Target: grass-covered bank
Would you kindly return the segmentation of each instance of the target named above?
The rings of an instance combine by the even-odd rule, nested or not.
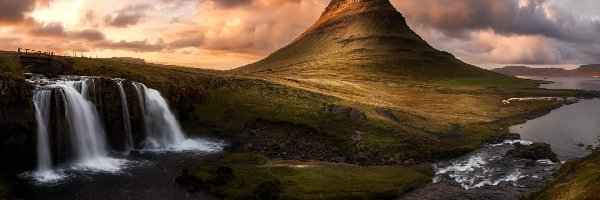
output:
[[[542,190],[529,196],[527,199],[545,200],[546,199],[576,200],[583,199],[596,199],[600,198],[600,149],[595,149],[593,153],[583,158],[572,160],[563,165],[559,171],[554,176],[555,179]]]
[[[144,83],[163,92],[189,133],[203,132],[207,126],[216,131],[218,137],[237,140],[235,150],[260,152],[275,158],[303,160],[338,161],[371,165],[403,164],[408,161],[431,160],[456,156],[475,149],[483,142],[506,134],[508,126],[521,122],[533,112],[546,112],[564,103],[551,101],[516,102],[508,105],[501,102],[509,97],[553,95],[550,91],[534,89],[526,80],[519,86],[504,88],[450,88],[432,83],[407,83],[395,81],[391,79],[337,82],[325,78],[318,82],[311,80],[290,83],[275,79],[253,78],[216,71],[147,64],[125,63],[108,59],[97,59],[75,58],[73,69],[69,73],[84,75],[119,77]],[[521,120],[506,121],[517,118]]]
[[[219,160],[200,167],[189,172],[193,178],[187,177],[187,187],[194,187],[204,188],[214,195],[223,199],[355,199],[383,199],[397,197],[407,191],[430,181],[434,171],[428,166],[418,165],[399,167],[363,167],[355,165],[320,162],[307,162],[276,160],[270,160],[266,157],[258,154],[236,153],[227,155]],[[188,185],[193,182],[188,180],[196,178],[196,185]]]

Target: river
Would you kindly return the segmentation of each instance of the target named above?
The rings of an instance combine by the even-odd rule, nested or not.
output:
[[[528,144],[532,142],[542,142],[550,144],[553,150],[558,156],[561,161],[585,156],[589,154],[588,145],[597,146],[600,135],[600,99],[580,99],[575,102],[552,111],[546,115],[509,128],[511,132],[520,134],[522,140],[516,141],[506,141],[500,144],[488,144],[473,152],[457,158],[433,164],[436,174],[432,183],[412,191],[401,199],[518,199],[532,192],[540,189],[552,178],[552,174],[560,169],[561,163],[553,163],[547,160],[530,161],[503,156],[515,143]],[[541,88],[552,89],[570,89],[594,91],[600,90],[600,78],[590,78],[520,77],[529,79],[550,81],[554,83],[540,85]]]

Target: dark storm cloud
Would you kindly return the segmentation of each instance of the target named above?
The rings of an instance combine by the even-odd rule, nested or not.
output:
[[[425,1],[417,0],[391,0],[394,4],[403,14],[411,25],[419,29],[424,33],[434,31],[444,36],[429,36],[442,40],[432,41],[448,49],[458,48],[447,43],[448,39],[453,39],[455,44],[465,43],[459,49],[474,48],[480,51],[480,55],[493,55],[488,60],[504,57],[503,62],[538,64],[545,64],[571,62],[600,62],[600,58],[595,56],[600,50],[600,22],[590,18],[583,18],[572,12],[567,12],[550,0],[429,0]],[[519,45],[509,38],[518,38],[523,44]],[[464,54],[469,58],[478,57],[471,54]],[[491,37],[490,34],[495,34],[503,37]],[[488,33],[486,37],[482,37],[482,32]]]
[[[105,35],[101,32],[97,30],[91,29],[87,29],[76,31],[66,31],[63,26],[59,23],[45,23],[43,24],[36,24],[36,26],[30,30],[29,29],[29,34],[33,36],[42,37],[50,37],[62,39],[81,39],[89,41],[99,41],[105,39]]]
[[[118,42],[107,41],[103,41],[95,45],[96,47],[105,49],[124,50],[132,51],[137,52],[149,52],[160,51],[166,48],[165,47],[165,46],[161,39],[157,42],[153,44],[147,41],[148,40],[134,41],[126,41],[122,40]]]
[[[216,5],[222,8],[232,8],[241,6],[250,5],[251,4],[253,0],[208,0],[214,2]]]
[[[201,45],[203,45],[205,38],[204,39],[204,34],[200,33],[197,34],[189,37],[187,37],[181,38],[174,41],[169,44],[170,47],[175,48],[195,47],[201,47]]]
[[[40,5],[47,6],[50,0],[0,0],[0,24],[8,23],[8,24],[21,22],[26,19],[25,13],[33,11],[35,9],[36,5]]]
[[[105,25],[110,26],[124,28],[129,26],[134,25],[141,21],[141,20],[148,15],[145,13],[153,8],[147,4],[139,4],[137,5],[131,5],[118,10],[110,14],[105,17]]]
[[[395,1],[405,16],[412,22],[430,25],[442,31],[447,35],[464,36],[466,31],[491,29],[500,34],[540,35],[567,41],[580,43],[593,42],[597,42],[596,38],[600,37],[600,22],[587,19],[580,18],[553,6],[545,6],[546,0],[453,0],[430,0],[426,1]]]
[[[9,23],[13,22],[17,22],[24,19],[25,18],[24,14],[25,12],[33,10],[35,7],[35,0],[20,0],[16,1],[12,0],[0,0],[0,22]]]

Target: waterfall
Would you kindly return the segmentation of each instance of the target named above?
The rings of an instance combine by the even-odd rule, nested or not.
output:
[[[134,143],[132,133],[131,123],[129,109],[127,101],[127,97],[123,86],[123,80],[115,80],[118,85],[121,98],[123,114],[123,118],[124,126],[126,137],[126,150],[130,150],[134,149]]]
[[[68,81],[64,83],[55,84],[58,88],[62,89],[62,93],[67,123],[69,130],[71,139],[71,143],[74,153],[77,166],[86,169],[106,171],[116,171],[125,162],[122,160],[108,158],[108,151],[103,124],[101,120],[95,105],[84,97],[89,96],[89,88],[90,81],[84,80],[82,81]],[[81,84],[82,93],[79,93],[76,87]]]
[[[155,149],[167,147],[168,148],[176,148],[182,145],[186,141],[185,136],[176,118],[170,110],[166,101],[162,96],[158,90],[151,89],[140,83],[133,83],[139,96],[142,109],[145,127],[146,137],[144,142],[144,146],[149,149]]]
[[[125,141],[110,140],[110,142],[125,142],[128,150],[135,148],[127,95],[124,86],[123,79],[114,79],[118,86],[122,105],[114,108],[103,107],[102,88],[102,79],[91,77],[65,76],[58,79],[37,78],[27,80],[37,85],[33,93],[33,100],[35,107],[35,114],[37,125],[37,169],[33,172],[24,175],[30,176],[43,183],[59,181],[71,175],[68,170],[85,171],[117,172],[129,162],[124,159],[109,158],[109,146],[116,145],[108,142],[101,110],[106,109],[121,109],[125,131]],[[147,87],[140,83],[132,83],[135,89],[139,99],[146,138],[143,143],[144,150],[156,151],[171,150],[181,151],[196,150],[208,152],[222,151],[223,143],[215,142],[197,139],[187,139],[178,121],[170,110],[166,101],[158,91]],[[107,119],[115,119],[119,114],[112,116],[114,112],[107,112]],[[69,144],[69,148],[63,147]],[[52,163],[57,161],[61,163]],[[110,90],[106,92],[114,92]]]
[[[50,118],[51,100],[52,90],[40,90],[36,91],[33,97],[36,115],[37,131],[37,169],[38,173],[45,173],[51,171],[52,167],[52,162],[50,150],[50,145],[48,127],[49,122]]]

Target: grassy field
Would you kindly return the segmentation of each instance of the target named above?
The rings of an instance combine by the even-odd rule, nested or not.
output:
[[[600,149],[597,149],[590,155],[584,158],[573,160],[562,166],[559,172],[554,175],[555,180],[552,182],[541,191],[528,197],[528,199],[537,199],[541,200],[550,199],[573,200],[586,199],[598,199],[600,192]]]
[[[432,169],[428,166],[420,165],[401,167],[363,167],[354,165],[319,162],[307,162],[272,160],[257,154],[229,154],[217,161],[200,167],[192,172],[198,177],[209,187],[209,191],[224,199],[261,199],[270,198],[293,199],[362,199],[366,197],[372,199],[382,199],[396,197],[411,189],[428,182],[433,173]],[[227,173],[219,172],[219,168],[230,168],[232,173]]]

